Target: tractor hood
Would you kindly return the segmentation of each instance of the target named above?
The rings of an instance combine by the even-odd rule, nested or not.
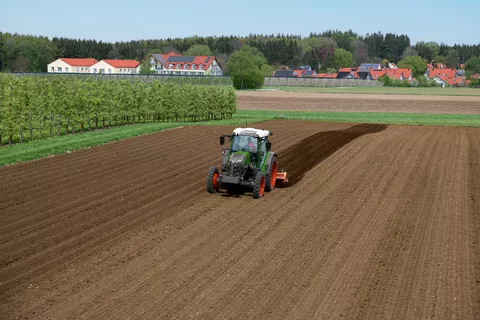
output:
[[[244,165],[248,165],[251,161],[251,157],[249,152],[239,151],[235,152],[230,155],[230,163],[233,164],[243,163]]]

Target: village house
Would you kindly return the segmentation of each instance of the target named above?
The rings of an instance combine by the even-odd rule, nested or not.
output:
[[[98,62],[96,59],[90,58],[60,58],[50,63],[47,67],[47,72],[52,73],[90,73],[91,66]]]
[[[438,85],[442,87],[449,86],[459,86],[464,85],[466,77],[464,75],[464,71],[451,68],[447,68],[441,64],[432,65],[434,64],[429,64],[424,76],[430,79],[435,81]]]
[[[217,60],[214,56],[183,56],[174,52],[171,52],[167,54],[153,54],[149,57],[151,69],[153,71],[157,74],[182,75],[203,75],[222,76],[223,72]]]
[[[90,67],[90,73],[99,74],[138,74],[140,69],[140,62],[133,60],[111,60],[107,59],[103,60],[97,62]]]

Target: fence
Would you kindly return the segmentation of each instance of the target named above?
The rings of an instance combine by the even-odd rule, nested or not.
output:
[[[350,79],[330,79],[308,78],[293,78],[269,77],[265,77],[264,87],[275,86],[310,87],[376,87],[383,86],[383,82],[379,81],[372,80]]]
[[[227,86],[232,86],[232,81],[231,77],[225,76],[186,75],[161,75],[153,74],[149,75],[137,74],[92,74],[88,73],[84,74],[80,73],[14,73],[19,76],[27,75],[32,76],[44,76],[49,77],[61,75],[82,78],[107,79],[112,79],[136,81],[139,80],[147,82],[151,82],[155,80],[159,82],[172,82],[180,84],[206,85]],[[329,79],[309,78],[265,77],[264,87],[279,86],[306,87],[376,87],[383,86],[383,82],[372,80],[350,79]]]

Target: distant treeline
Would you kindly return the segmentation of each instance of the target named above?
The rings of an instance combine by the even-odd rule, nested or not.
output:
[[[440,63],[452,49],[458,55],[459,63],[464,63],[472,57],[480,55],[480,44],[471,45],[461,44],[451,46],[432,42],[418,42],[413,46],[408,35],[399,35],[391,33],[384,34],[380,32],[364,35],[360,35],[350,30],[345,32],[329,30],[321,33],[312,33],[307,37],[280,34],[274,35],[263,35],[251,34],[246,37],[229,36],[213,37],[195,37],[108,43],[100,41],[63,38],[50,38],[6,33],[0,33],[0,71],[23,72],[46,72],[47,64],[60,57],[91,57],[98,60],[105,59],[130,59],[143,60],[150,52],[155,51],[184,53],[193,45],[206,45],[218,59],[221,65],[225,66],[226,62],[231,54],[246,44],[259,49],[265,56],[269,64],[275,66],[292,66],[309,65],[317,70],[322,69],[326,70],[335,66],[333,55],[336,49],[344,49],[352,54],[354,66],[364,62],[379,63],[385,60],[396,63],[404,57],[410,55],[418,55],[428,61],[438,60]]]

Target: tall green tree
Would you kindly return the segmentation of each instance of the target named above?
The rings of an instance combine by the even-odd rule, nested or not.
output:
[[[414,77],[418,77],[422,76],[425,72],[427,68],[427,62],[419,56],[409,56],[398,62],[398,67],[401,68],[407,68],[411,69]]]
[[[208,46],[204,45],[196,44],[197,45],[192,45],[185,53],[186,56],[210,56],[212,55],[212,51],[211,50]]]
[[[262,88],[264,81],[264,77],[268,67],[266,60],[262,53],[257,49],[244,44],[242,49],[232,54],[227,63],[228,70],[232,78],[233,84],[236,89],[253,89]]]
[[[353,58],[352,53],[340,48],[339,48],[335,50],[334,58],[335,64],[335,68],[338,69],[346,67],[351,67],[353,63]]]
[[[440,48],[437,42],[426,42],[420,41],[415,45],[415,49],[419,52],[417,53],[428,62],[430,62],[434,60],[434,58],[438,56]]]
[[[457,51],[453,49],[450,49],[447,54],[445,58],[445,62],[448,68],[458,68],[458,67],[460,63],[460,59],[459,55]]]
[[[473,57],[468,60],[465,65],[465,69],[468,74],[475,74],[480,73],[480,56],[475,56],[477,57]]]

